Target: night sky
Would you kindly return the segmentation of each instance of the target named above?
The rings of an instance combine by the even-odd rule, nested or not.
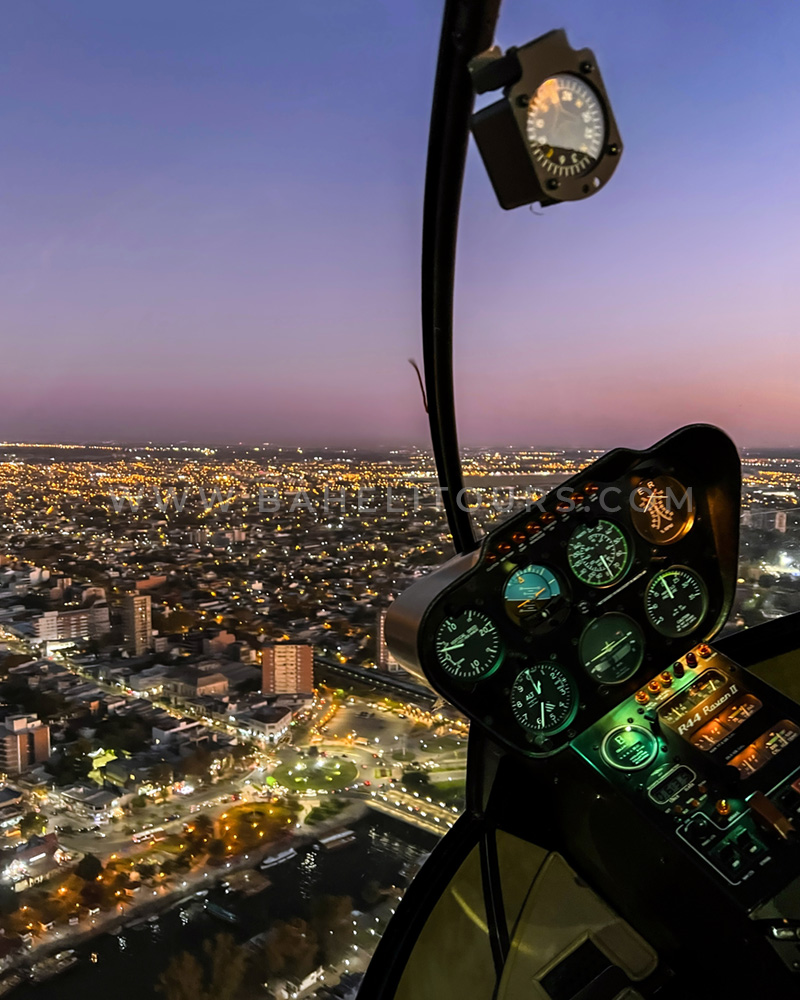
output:
[[[427,442],[426,421],[409,356],[420,357],[418,268],[427,127],[441,12],[438,0],[75,0],[26,0],[4,5],[0,43],[0,308],[0,440],[105,440],[397,445]],[[456,361],[462,440],[474,445],[644,446],[679,425],[699,419],[719,423],[743,446],[800,445],[800,242],[798,238],[800,150],[800,8],[788,0],[585,0],[559,3],[506,0],[496,41],[507,47],[564,26],[573,44],[596,51],[626,148],[613,182],[590,201],[532,212],[500,210],[473,145],[470,154],[462,216],[457,302]]]

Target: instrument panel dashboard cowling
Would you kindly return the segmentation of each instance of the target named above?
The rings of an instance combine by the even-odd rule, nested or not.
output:
[[[733,602],[737,569],[741,475],[738,451],[720,429],[703,424],[683,427],[645,451],[617,449],[604,455],[535,504],[517,512],[484,536],[475,550],[457,557],[415,583],[390,606],[386,621],[387,646],[404,667],[417,674],[503,746],[530,758],[554,755],[621,700],[640,689],[694,645],[712,638],[724,624]]]

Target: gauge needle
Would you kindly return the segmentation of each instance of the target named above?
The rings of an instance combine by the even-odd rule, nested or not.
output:
[[[593,663],[607,655],[618,646],[630,637],[626,634],[614,642],[610,642],[603,648],[599,654],[590,661]]]
[[[668,596],[670,600],[674,598],[674,594],[667,583],[665,578],[662,578],[662,582]]]
[[[546,723],[545,714],[545,707],[544,703],[542,703],[541,708],[541,722],[542,728],[544,728]]]
[[[613,576],[613,572],[610,567],[604,555],[600,555],[600,560],[605,568],[607,573],[611,576]]]

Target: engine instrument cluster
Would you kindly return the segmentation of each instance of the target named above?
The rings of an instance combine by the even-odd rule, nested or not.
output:
[[[707,644],[700,644],[575,739],[573,748],[627,797],[634,799],[664,833],[748,909],[778,890],[793,876],[800,875],[800,855],[788,839],[800,814],[800,728],[788,715],[797,710],[785,698]]]

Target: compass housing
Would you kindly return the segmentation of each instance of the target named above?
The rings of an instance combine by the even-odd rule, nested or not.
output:
[[[504,98],[473,114],[471,129],[500,204],[505,210],[537,202],[543,206],[590,197],[606,184],[616,169],[623,147],[608,97],[593,51],[589,49],[573,50],[564,30],[554,30],[520,48],[510,48],[505,55],[475,60],[472,76],[475,90],[480,93],[503,87]],[[559,89],[570,95],[571,113],[577,100],[581,101],[578,117],[587,115],[583,140],[559,143],[557,131],[564,135],[563,125],[555,124],[547,114]],[[567,128],[567,136],[575,136],[574,128]]]

